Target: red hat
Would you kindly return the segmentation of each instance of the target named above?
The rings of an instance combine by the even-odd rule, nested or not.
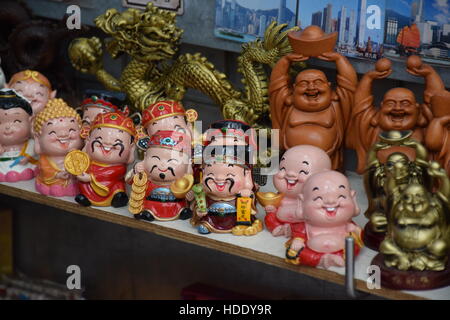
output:
[[[182,106],[181,102],[172,100],[166,101],[160,101],[150,105],[142,113],[143,118],[142,121],[142,125],[145,127],[150,123],[157,121],[164,118],[178,115],[187,117],[188,122],[194,122],[197,118],[197,114],[195,110],[191,109],[185,111],[184,107]]]
[[[135,126],[131,118],[127,117],[123,114],[119,112],[108,112],[110,113],[98,114],[96,117],[90,128],[90,132],[91,131],[96,128],[102,127],[106,127],[119,129],[127,132],[134,137],[136,134]]]
[[[179,132],[166,130],[160,130],[150,137],[150,139],[148,142],[148,148],[155,147],[166,148],[175,150],[183,152],[187,152],[190,151],[191,147],[190,137],[187,135]]]
[[[110,112],[120,112],[120,111],[119,107],[105,100],[97,98],[98,97],[93,96],[82,101],[81,106],[83,110],[88,108],[91,107],[95,107],[102,108]]]

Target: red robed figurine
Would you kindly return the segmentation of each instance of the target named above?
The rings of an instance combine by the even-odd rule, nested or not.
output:
[[[106,206],[121,207],[126,205],[128,201],[128,197],[126,193],[124,178],[126,173],[127,165],[134,161],[134,153],[135,147],[134,143],[135,129],[133,122],[131,119],[120,113],[110,112],[112,113],[99,114],[91,125],[90,132],[83,150],[87,153],[90,159],[90,165],[86,172],[78,176],[80,193],[74,200],[84,206],[94,205],[97,206]]]

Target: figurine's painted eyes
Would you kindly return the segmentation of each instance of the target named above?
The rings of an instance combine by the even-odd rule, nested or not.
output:
[[[36,95],[38,95],[42,97],[44,96],[43,93],[39,92],[37,92]]]
[[[56,132],[55,131],[51,131],[49,134],[49,135],[54,134],[56,135]]]
[[[22,123],[22,121],[17,119],[13,121],[15,122],[13,123]]]
[[[303,173],[303,174],[308,175],[309,173],[309,172],[304,170],[300,170],[299,174],[300,172],[300,174]]]
[[[347,197],[343,195],[340,195],[338,198],[346,199]]]
[[[174,158],[170,159],[166,162],[168,162],[173,161],[177,163],[180,162],[176,159],[172,159]]]
[[[73,129],[70,129],[69,132],[75,132],[77,130]]]
[[[283,168],[280,168],[280,171],[284,170],[285,171],[286,170],[285,167],[281,167]]]
[[[235,174],[229,173],[226,175],[229,176],[235,177]]]
[[[315,201],[319,199],[322,200],[324,199],[320,196],[318,196],[312,200]]]
[[[186,132],[185,128],[182,127],[178,125],[175,126],[175,131],[186,134]]]

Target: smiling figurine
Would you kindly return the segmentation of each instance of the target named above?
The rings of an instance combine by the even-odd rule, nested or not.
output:
[[[36,116],[39,112],[43,110],[49,100],[55,98],[56,94],[56,90],[53,90],[49,81],[44,75],[37,71],[31,70],[26,70],[17,73],[12,76],[7,86],[9,88],[13,89],[27,99],[30,103],[33,111],[33,115]]]
[[[173,131],[159,131],[150,138],[144,160],[136,164],[131,173],[127,174],[127,180],[133,179],[132,193],[130,201],[130,210],[134,215],[135,218],[149,221],[158,220],[167,221],[179,218],[183,220],[188,219],[192,217],[192,212],[189,206],[189,201],[192,201],[194,197],[192,192],[189,192],[193,184],[192,169],[190,155],[191,150],[189,137],[185,134]]]
[[[361,79],[355,93],[355,103],[352,113],[352,119],[347,136],[347,146],[356,150],[358,158],[357,173],[363,173],[367,163],[367,155],[374,144],[379,141],[380,133],[394,130],[399,131],[411,130],[413,139],[421,143],[425,140],[426,127],[434,117],[430,109],[431,97],[445,89],[444,83],[438,74],[431,66],[424,64],[418,56],[410,56],[407,61],[407,71],[413,75],[423,77],[425,81],[425,89],[423,97],[424,103],[420,105],[416,100],[415,93],[407,88],[393,88],[386,92],[379,108],[374,105],[374,97],[372,93],[372,85],[374,80],[387,78],[392,72],[390,59],[384,58],[377,61],[375,69],[368,72]],[[394,146],[378,154],[379,161],[384,162],[391,152],[404,152],[413,160],[414,155],[409,148],[404,148],[400,146]]]
[[[194,215],[191,220],[191,224],[196,227],[199,233],[203,234],[207,234],[211,232],[222,233],[232,233],[235,235],[244,235],[248,236],[256,234],[262,230],[262,221],[255,219],[256,211],[253,192],[254,187],[251,168],[248,164],[236,157],[229,155],[217,155],[204,159],[202,179],[201,183],[194,186],[193,190],[195,194],[196,202],[194,209]]]
[[[75,110],[69,106],[61,99],[51,99],[43,110],[36,117],[34,123],[35,147],[36,153],[40,155],[38,165],[38,172],[35,183],[36,190],[42,194],[61,197],[64,196],[74,196],[78,194],[77,180],[65,170],[64,165],[65,156],[71,151],[82,147],[82,141],[80,134],[81,119]]]
[[[308,177],[317,172],[331,169],[331,161],[327,154],[321,149],[317,147],[308,145],[301,145],[290,148],[286,151],[281,159],[278,173],[272,177],[275,188],[284,195],[278,208],[272,205],[265,206],[266,215],[265,220],[266,227],[275,236],[285,236],[290,237],[291,233],[291,224],[303,221],[301,210],[301,204],[298,196],[302,191],[303,186]]]
[[[70,161],[72,166],[80,162],[80,158],[86,167],[77,176],[79,183],[80,194],[75,197],[75,201],[84,206],[107,206],[120,207],[125,206],[128,202],[128,197],[125,191],[125,183],[124,179],[126,174],[127,164],[134,162],[135,143],[134,145],[135,128],[132,120],[120,113],[107,113],[103,114],[99,114],[91,125],[89,135],[86,140],[85,146],[83,150],[85,154],[75,161]]]
[[[344,267],[344,258],[345,238],[350,235],[355,238],[355,256],[362,246],[361,235],[361,228],[353,222],[352,218],[358,215],[360,211],[356,201],[356,192],[351,189],[348,179],[342,174],[336,171],[324,171],[313,175],[305,182],[300,198],[302,203],[304,222],[296,224],[292,234],[292,238],[287,242],[286,261],[293,264],[299,264],[311,266],[320,266],[326,268],[333,266]]]
[[[31,179],[35,176],[36,162],[34,148],[34,140],[31,139],[31,125],[32,109],[30,104],[13,90],[3,89],[0,92],[0,182],[14,182]]]

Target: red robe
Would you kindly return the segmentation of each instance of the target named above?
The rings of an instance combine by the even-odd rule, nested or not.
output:
[[[79,188],[81,193],[89,199],[93,206],[110,206],[113,198],[118,192],[125,192],[126,189],[124,179],[126,172],[126,164],[114,165],[109,165],[92,162],[86,172],[91,175],[91,182],[79,182]],[[95,187],[94,178],[97,183],[105,187],[105,194],[98,194],[98,187]]]
[[[326,253],[314,251],[307,246],[308,237],[307,235],[305,222],[301,222],[299,223],[291,224],[292,236],[292,240],[296,238],[300,238],[304,240],[305,245],[299,256],[299,261],[301,265],[305,265],[315,267],[319,265],[321,259]],[[354,251],[354,255],[357,256],[360,251],[360,247],[355,240]],[[339,255],[345,259],[344,254],[344,250],[340,250],[332,253],[331,254]]]
[[[170,191],[170,189],[166,186],[157,185],[149,181],[147,184],[147,186],[144,203],[143,205],[145,210],[149,211],[157,220],[173,220],[177,219],[179,215],[184,208],[188,207],[188,202],[184,199],[180,200],[176,199],[174,195]],[[147,200],[148,195],[154,198],[158,196],[167,200],[165,201],[151,200]],[[161,190],[155,190],[159,188]]]

